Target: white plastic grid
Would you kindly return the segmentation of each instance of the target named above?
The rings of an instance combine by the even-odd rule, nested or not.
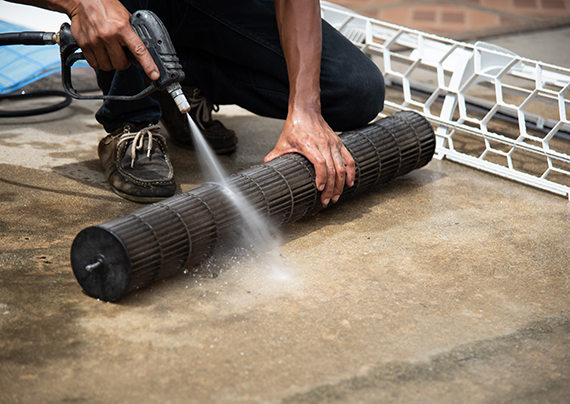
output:
[[[480,42],[470,45],[362,16],[342,7],[326,2],[321,2],[322,17],[358,46],[381,67],[387,85],[386,112],[411,109],[422,113],[435,127],[437,138],[436,158],[444,158],[565,196],[570,197],[570,69],[524,58],[491,44]]]

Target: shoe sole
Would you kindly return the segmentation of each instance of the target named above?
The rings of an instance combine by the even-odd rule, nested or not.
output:
[[[116,194],[125,199],[133,202],[142,203],[148,204],[162,201],[172,196],[158,197],[152,197],[136,196],[128,194],[125,193],[114,188],[113,189],[113,190]]]

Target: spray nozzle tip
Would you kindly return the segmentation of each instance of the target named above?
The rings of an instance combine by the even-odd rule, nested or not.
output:
[[[180,112],[184,114],[187,113],[191,110],[191,106],[189,105],[188,101],[185,96],[179,83],[174,83],[166,88],[167,90],[172,97],[174,101]]]
[[[184,96],[184,100],[181,100],[179,103],[177,99],[175,99],[176,104],[178,108],[182,114],[185,114],[190,112],[191,108],[188,102]]]

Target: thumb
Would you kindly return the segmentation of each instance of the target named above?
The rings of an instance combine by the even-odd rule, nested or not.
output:
[[[274,159],[279,156],[276,152],[277,151],[273,150],[267,155],[265,157],[263,161],[266,162],[268,162]]]

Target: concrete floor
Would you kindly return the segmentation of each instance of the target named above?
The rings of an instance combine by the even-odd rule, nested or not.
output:
[[[0,403],[463,403],[569,403],[570,389],[570,205],[566,199],[446,161],[435,161],[377,191],[363,195],[281,229],[281,265],[277,273],[266,256],[254,257],[245,250],[229,251],[195,269],[130,295],[116,303],[105,303],[85,296],[72,274],[69,261],[70,246],[78,231],[141,207],[112,194],[100,169],[95,147],[103,132],[92,116],[99,102],[74,102],[69,108],[42,117],[1,119],[0,139]],[[223,107],[219,118],[239,133],[240,143],[236,155],[220,159],[228,172],[237,172],[261,161],[277,140],[283,122],[253,116],[237,107]],[[569,55],[559,49],[570,49],[570,29],[491,39],[524,56],[570,66]],[[170,146],[180,191],[190,190],[205,181],[194,153]]]

